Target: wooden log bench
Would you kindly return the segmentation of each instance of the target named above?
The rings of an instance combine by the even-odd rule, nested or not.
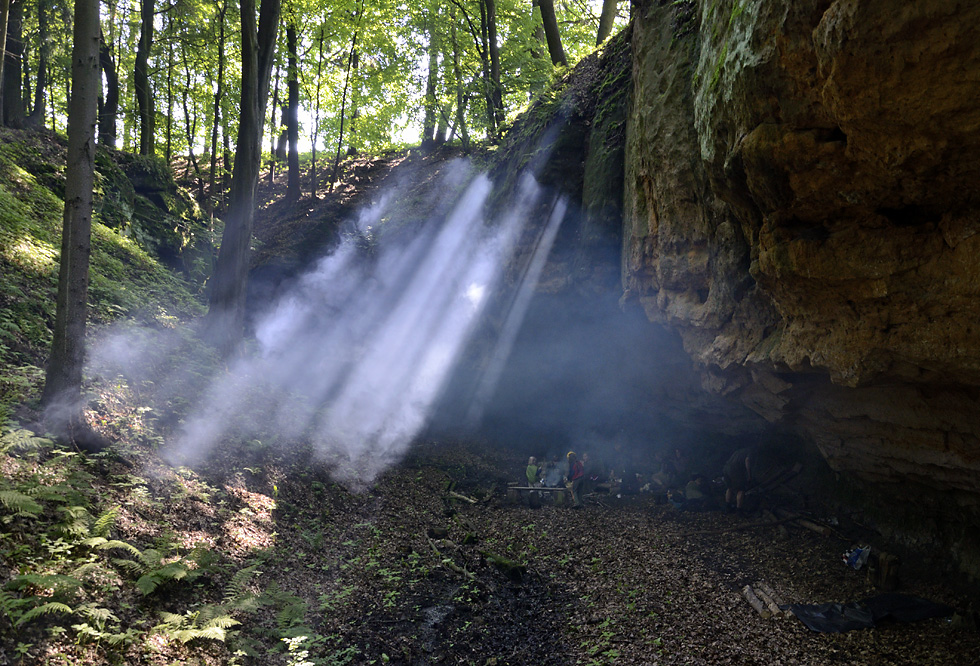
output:
[[[555,505],[564,505],[571,500],[571,490],[563,486],[557,487],[538,487],[516,486],[508,486],[507,491],[507,500],[511,503],[520,503],[525,499],[529,499],[531,492],[539,492],[543,494],[547,494],[553,497]]]

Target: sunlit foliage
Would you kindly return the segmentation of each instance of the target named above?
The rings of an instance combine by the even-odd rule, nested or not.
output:
[[[488,117],[486,95],[488,87],[485,0],[434,0],[427,2],[344,0],[285,0],[282,13],[282,26],[292,22],[297,29],[300,91],[300,142],[304,151],[315,141],[322,160],[353,152],[374,152],[419,141],[425,111],[430,62],[435,64],[434,114],[442,137],[458,141],[464,129],[457,125],[457,99],[462,99],[465,131],[475,139],[495,134]],[[189,175],[206,182],[213,139],[220,162],[235,144],[241,69],[238,3],[233,0],[157,0],[149,70],[156,112],[155,153],[174,159]],[[557,75],[545,45],[539,9],[529,0],[496,0],[496,12],[503,114],[508,121]],[[30,112],[42,46],[47,52],[44,125],[59,132],[66,131],[72,0],[38,0],[27,5],[24,15],[24,101]],[[119,78],[119,110],[116,118],[117,148],[135,152],[138,142],[133,73],[136,45],[140,31],[139,0],[106,0],[102,5],[104,39]],[[560,0],[555,3],[563,45],[571,65],[593,49],[601,4],[598,0]],[[286,94],[288,56],[284,28],[281,33],[267,111],[265,150],[272,150],[281,131]],[[620,2],[617,26],[622,27],[628,17],[628,3]],[[46,20],[47,41],[40,42],[40,11]],[[459,81],[453,71],[454,51],[459,63]]]

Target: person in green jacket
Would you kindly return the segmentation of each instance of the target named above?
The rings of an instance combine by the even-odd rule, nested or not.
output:
[[[526,469],[526,475],[529,487],[533,487],[540,485],[539,480],[540,468],[538,467],[536,458],[532,456],[528,460],[528,465]]]

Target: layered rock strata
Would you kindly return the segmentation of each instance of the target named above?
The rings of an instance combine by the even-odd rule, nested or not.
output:
[[[877,484],[906,484],[948,494],[953,512],[980,504],[980,341],[977,299],[980,289],[980,5],[952,0],[915,0],[898,5],[882,0],[704,0],[695,3],[641,0],[634,5],[633,90],[627,130],[623,279],[628,296],[641,302],[649,318],[679,332],[708,389],[739,400],[771,423],[790,427],[816,445],[834,470]]]

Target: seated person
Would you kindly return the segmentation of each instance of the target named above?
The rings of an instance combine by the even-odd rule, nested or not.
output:
[[[528,464],[526,470],[526,476],[529,487],[536,487],[542,485],[539,479],[541,471],[537,464],[537,460],[533,455],[528,459]]]
[[[711,499],[708,493],[706,478],[701,474],[694,474],[685,486],[683,490],[674,490],[668,491],[668,497],[672,506],[677,509],[691,511],[701,511],[711,508]]]

